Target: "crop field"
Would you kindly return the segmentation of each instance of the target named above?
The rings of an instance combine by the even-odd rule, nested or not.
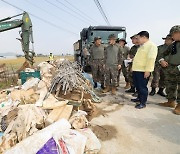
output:
[[[21,58],[13,59],[0,59],[0,65],[5,63],[8,68],[8,69],[12,70],[13,67],[14,71],[18,70],[22,65],[24,63],[25,59],[24,57],[19,57]],[[48,59],[48,57],[35,57],[35,62],[34,66],[37,66],[40,62],[47,61]],[[62,58],[67,59],[71,61],[73,61],[74,57],[73,59],[73,56],[55,56],[54,58],[55,60],[58,59]]]
[[[16,72],[23,64],[25,62],[25,58],[23,57],[18,57],[20,58],[12,59],[0,59],[0,65],[2,64],[6,64],[5,70],[6,68],[6,73],[0,73],[0,90],[8,88],[12,86],[18,85],[17,84],[17,77],[18,79]],[[35,67],[40,63],[44,61],[47,61],[49,59],[48,56],[46,57],[35,57],[35,63],[34,65]],[[54,60],[62,58],[67,59],[71,61],[75,60],[73,56],[56,56],[55,55]],[[10,74],[12,75],[9,75]]]

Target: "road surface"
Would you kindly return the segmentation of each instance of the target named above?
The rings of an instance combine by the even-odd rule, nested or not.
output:
[[[153,96],[149,96],[148,101],[147,108],[139,110],[134,108],[135,104],[129,101],[133,97],[130,95],[125,93],[123,87],[125,83],[121,81],[121,85],[118,89],[118,92],[116,96],[111,96],[110,94],[104,95],[98,89],[96,92],[102,99],[102,103],[96,104],[98,112],[96,116],[92,119],[91,124],[93,130],[100,140],[102,144],[102,146],[100,154],[180,154],[180,116],[173,114],[171,108],[165,108],[156,104],[166,101],[166,99],[162,97],[157,95]]]

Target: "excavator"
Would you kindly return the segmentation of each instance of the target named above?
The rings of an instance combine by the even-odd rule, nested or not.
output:
[[[32,27],[32,23],[30,18],[27,12],[23,12],[23,13],[10,17],[5,18],[0,20],[0,32],[2,32],[18,28],[20,27],[21,29],[20,33],[19,31],[20,37],[21,38],[16,38],[21,42],[22,48],[22,50],[24,53],[26,61],[24,62],[31,64],[29,65],[33,66],[35,53],[34,51],[33,42],[34,44],[33,38]],[[22,16],[22,19],[18,19],[10,20],[17,17],[21,16]],[[32,49],[30,51],[30,45],[32,45]]]

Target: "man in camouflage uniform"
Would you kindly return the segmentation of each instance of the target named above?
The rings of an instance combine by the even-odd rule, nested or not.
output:
[[[114,95],[116,94],[117,80],[118,70],[121,69],[122,61],[122,52],[119,46],[119,45],[116,44],[116,36],[113,34],[112,34],[108,36],[109,41],[109,45],[106,47],[105,52],[105,56],[104,60],[105,64],[105,78],[106,88],[102,91],[105,93],[110,91],[110,86],[112,86],[112,94]]]
[[[104,71],[103,67],[104,65],[104,47],[101,43],[101,38],[99,37],[95,37],[94,40],[94,44],[90,49],[90,61],[92,72],[93,79],[94,83],[94,88],[97,88],[97,82],[99,82],[99,80],[101,84],[101,88],[104,89]]]
[[[131,39],[133,44],[134,44],[131,48],[129,52],[128,58],[129,57],[131,59],[133,59],[134,58],[139,47],[139,44],[136,33],[135,35],[131,36],[130,39]],[[131,88],[130,89],[125,91],[125,92],[130,93],[135,93],[135,87],[133,82],[132,71],[132,63],[133,62],[129,63],[128,70],[128,76]]]
[[[123,62],[122,65],[122,69],[119,70],[118,73],[117,79],[118,83],[119,86],[120,76],[121,70],[122,72],[126,82],[126,86],[123,88],[128,89],[130,88],[130,85],[128,75],[128,71],[126,66],[125,65],[124,60],[127,60],[128,59],[129,49],[130,51],[129,47],[126,46],[127,43],[125,39],[118,39],[117,42],[121,48],[122,52],[122,54],[123,60],[122,58]]]
[[[166,41],[163,43],[165,44],[158,46],[158,54],[156,59],[155,66],[153,74],[153,79],[151,85],[152,89],[150,93],[148,94],[152,96],[155,95],[156,91],[156,88],[159,87],[159,91],[156,93],[164,97],[166,96],[163,91],[164,91],[165,85],[165,76],[162,68],[159,63],[160,57],[162,56],[163,52],[167,50],[169,45],[172,44],[173,40],[171,36],[169,35],[167,35],[166,38],[161,38]]]
[[[175,25],[177,26],[173,26],[170,31],[170,35],[171,35],[174,41],[163,54],[163,55],[159,61],[162,67],[163,67],[167,70],[165,70],[166,74],[165,73],[166,86],[166,90],[168,102],[162,103],[159,104],[162,106],[167,107],[171,107],[175,108],[173,112],[176,114],[180,115],[180,25]],[[177,101],[177,105],[175,105],[175,100]]]

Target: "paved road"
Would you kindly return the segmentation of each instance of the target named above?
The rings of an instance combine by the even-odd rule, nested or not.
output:
[[[103,101],[101,104],[97,104],[99,111],[99,115],[91,121],[92,127],[97,135],[100,139],[102,144],[102,148],[100,154],[137,154],[180,154],[180,116],[173,114],[171,108],[166,108],[158,106],[157,103],[165,101],[165,99],[160,96],[156,95],[152,97],[149,97],[147,108],[140,110],[135,109],[134,104],[130,102],[131,96],[124,93],[124,89],[122,87],[124,86],[124,82],[122,82],[117,95],[114,97],[108,94],[105,96],[101,96]],[[100,94],[97,89],[97,94]]]

